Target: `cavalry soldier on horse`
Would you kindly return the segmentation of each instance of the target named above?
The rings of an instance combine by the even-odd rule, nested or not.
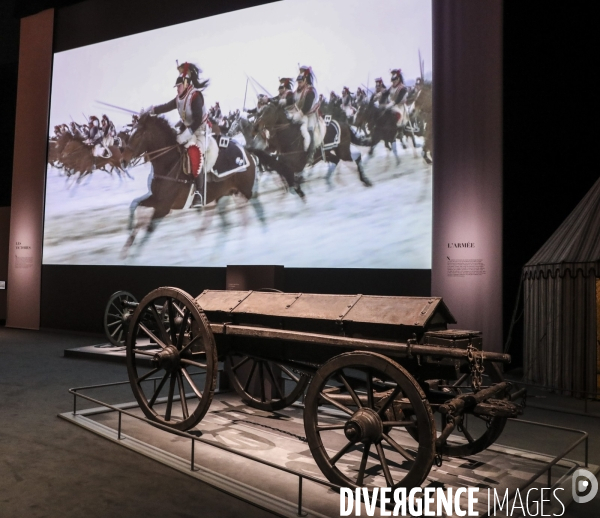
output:
[[[344,86],[342,93],[342,108],[345,113],[347,118],[351,120],[355,113],[355,109],[352,103],[353,99],[352,94],[347,86]]]
[[[416,77],[415,84],[413,88],[409,90],[406,99],[406,103],[410,105],[418,98],[422,90],[423,86],[423,81],[421,77]]]
[[[340,106],[341,104],[341,100],[339,96],[333,91],[330,92],[329,104],[333,106]]]
[[[404,84],[403,77],[400,69],[395,69],[391,71],[391,76],[392,86],[390,86],[389,91],[388,101],[385,108],[395,113],[397,121],[397,126],[400,127],[407,123],[407,118],[406,99],[408,92],[408,90]]]
[[[293,79],[284,77],[279,80],[280,83],[278,87],[278,95],[272,98],[271,101],[276,103],[280,106],[289,110],[294,104],[295,100],[293,89]]]
[[[297,88],[294,97],[295,105],[298,111],[293,119],[301,123],[300,129],[304,140],[304,147],[307,152],[307,165],[312,166],[314,155],[316,149],[315,140],[315,132],[318,122],[318,111],[319,105],[317,92],[314,86],[314,76],[311,67],[301,65],[297,79]]]
[[[150,112],[154,114],[162,114],[177,109],[181,119],[180,128],[184,130],[177,136],[177,142],[185,147],[190,161],[190,167],[196,186],[192,207],[199,207],[203,206],[205,177],[206,172],[211,171],[218,157],[218,146],[215,140],[209,135],[208,122],[208,115],[202,92],[208,85],[208,80],[200,80],[199,75],[202,71],[195,65],[187,62],[177,66],[179,74],[176,80],[177,95],[174,99],[164,104],[150,108]]]
[[[389,91],[383,82],[382,78],[375,78],[375,93],[373,96],[373,102],[380,106],[384,106],[387,102],[388,97],[389,95]]]
[[[125,126],[124,133],[128,135],[133,131],[133,129],[139,121],[139,116],[137,113],[133,113],[135,114],[132,114],[132,119],[130,123]]]
[[[358,87],[356,93],[355,102],[356,106],[359,106],[364,103],[367,99],[367,95],[365,91],[360,87]]]
[[[114,145],[117,134],[115,127],[112,121],[111,121],[105,113],[102,117],[101,125],[103,134],[103,138],[102,142],[105,148],[109,151],[111,157],[112,155],[109,149],[109,147]]]
[[[219,102],[216,102],[213,108],[213,116],[217,122],[221,121],[221,120],[223,117]]]
[[[76,123],[76,122],[72,121],[70,124],[71,135],[72,134],[74,138],[79,139],[83,141],[86,137],[82,130],[81,131],[81,126]]]
[[[104,133],[99,120],[95,115],[90,116],[88,123],[89,125],[89,132],[88,137],[84,142],[84,143],[92,146],[92,156],[97,157],[110,158],[112,155],[109,149],[104,144]]]
[[[246,110],[246,112],[248,115],[248,121],[255,124],[261,113],[268,104],[271,99],[265,94],[260,93],[257,97],[257,103],[256,107]],[[253,128],[252,132],[254,136],[256,133],[256,128]],[[236,118],[239,119],[239,113]]]

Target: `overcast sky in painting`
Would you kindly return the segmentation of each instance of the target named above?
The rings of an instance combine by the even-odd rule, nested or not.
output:
[[[204,94],[209,107],[218,100],[224,112],[243,107],[248,74],[272,95],[276,93],[279,77],[297,77],[299,64],[312,66],[317,78],[316,89],[327,96],[332,89],[338,92],[346,85],[354,92],[358,86],[368,84],[372,88],[376,77],[382,76],[389,85],[389,70],[401,67],[407,83],[411,84],[420,73],[418,54],[420,50],[426,76],[431,77],[432,62],[431,2],[420,0],[287,0],[280,2],[242,10],[57,53],[54,58],[50,126],[71,121],[84,122],[84,116],[108,114],[118,127],[130,122],[130,114],[100,105],[98,100],[135,111],[168,101],[176,95],[173,87],[177,74],[175,60],[197,63],[203,71],[203,77],[211,80]],[[259,88],[249,81],[245,108],[254,107]],[[179,117],[173,111],[168,119],[175,123]]]

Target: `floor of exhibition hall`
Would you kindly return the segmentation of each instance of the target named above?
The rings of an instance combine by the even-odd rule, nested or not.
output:
[[[190,440],[161,431],[123,414],[119,439],[117,413],[94,410],[96,403],[77,401],[77,416],[73,416],[73,398],[68,388],[124,381],[128,378],[124,364],[64,357],[64,350],[101,343],[102,337],[50,331],[40,332],[0,328],[0,357],[5,361],[0,376],[3,425],[0,429],[0,516],[182,516],[296,516],[298,496],[298,477],[290,471],[325,480],[311,455],[305,436],[300,404],[277,412],[265,412],[245,406],[233,391],[216,394],[209,411],[193,433],[203,440],[195,442],[193,472],[190,465]],[[426,483],[448,487],[472,486],[515,489],[523,484],[547,459],[556,455],[578,438],[577,434],[510,421],[496,445],[472,457],[445,459],[441,468],[434,465]],[[574,408],[582,402],[534,390],[535,397],[530,397],[522,419],[589,432],[589,461],[592,471],[600,462],[600,418],[578,413],[555,412],[543,407]],[[339,516],[339,495],[325,486],[303,480],[302,509],[311,516]],[[127,384],[86,391],[89,396],[114,405],[135,401]],[[575,518],[600,515],[600,496],[587,504],[570,503],[564,515]],[[288,472],[215,448],[209,441],[285,468]],[[551,472],[553,484],[574,464],[563,460]],[[565,456],[583,464],[584,444]],[[586,411],[600,416],[600,403],[590,402]],[[545,487],[547,478],[544,474],[532,487]],[[486,513],[486,500],[480,500],[477,510]],[[128,407],[128,412],[141,415],[139,409]],[[351,458],[343,469],[353,470]]]

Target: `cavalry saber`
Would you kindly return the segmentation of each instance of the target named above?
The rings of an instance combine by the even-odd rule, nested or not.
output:
[[[270,97],[273,97],[270,92],[259,83],[253,77],[249,76],[247,76],[251,81],[257,85],[260,89]]]
[[[115,105],[108,103],[102,101],[96,100],[97,103],[105,106],[109,107],[128,113],[137,115],[139,112]]]
[[[374,92],[367,86],[363,84],[362,85],[364,88],[365,86],[365,90],[366,89],[368,93],[373,94]]]
[[[245,90],[244,101],[243,106],[243,110],[241,111],[245,111],[245,106],[247,94],[248,85],[249,79],[247,75],[247,80]]]

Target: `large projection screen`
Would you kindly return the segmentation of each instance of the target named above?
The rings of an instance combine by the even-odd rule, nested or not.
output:
[[[128,227],[132,201],[146,196],[153,165],[143,161],[123,172],[105,165],[106,172],[91,159],[92,147],[81,143],[62,150],[63,155],[48,157],[43,256],[44,265],[116,265],[221,267],[230,264],[282,264],[287,267],[413,269],[431,269],[432,203],[432,167],[422,156],[427,108],[415,115],[413,103],[407,103],[400,116],[413,123],[403,127],[406,136],[395,144],[398,157],[380,141],[370,158],[368,145],[349,145],[354,160],[359,156],[372,187],[361,183],[355,161],[341,161],[332,173],[330,164],[320,162],[302,172],[304,199],[288,190],[278,173],[257,170],[254,183],[255,198],[248,201],[241,195],[227,196],[200,211],[193,209],[173,210],[158,222],[152,234],[145,230],[153,209],[141,207],[135,212],[135,240],[130,248],[124,246],[132,235]],[[315,88],[328,102],[332,91],[341,96],[342,89],[374,91],[376,77],[391,87],[390,70],[400,68],[409,93],[419,77],[429,90],[432,82],[432,25],[431,2],[418,0],[376,0],[368,4],[357,0],[289,0],[250,8],[60,52],[54,55],[49,125],[51,138],[56,126],[89,123],[90,117],[107,115],[118,131],[128,130],[134,113],[175,98],[176,61],[196,63],[210,83],[203,93],[207,108],[219,103],[223,114],[255,108],[258,94],[276,95],[280,77],[297,77],[299,65],[311,66],[316,77]],[[368,144],[366,133],[354,126],[350,127],[362,144]],[[164,115],[172,127],[181,119],[176,110]],[[241,134],[232,137],[244,145]],[[73,165],[80,157],[84,165]]]

